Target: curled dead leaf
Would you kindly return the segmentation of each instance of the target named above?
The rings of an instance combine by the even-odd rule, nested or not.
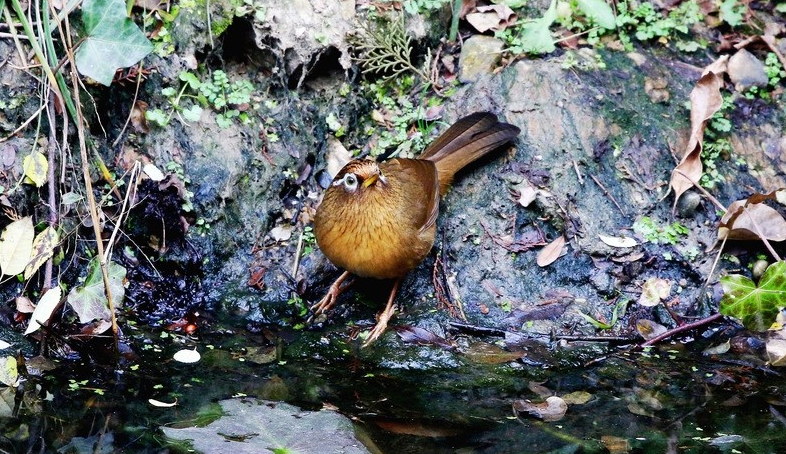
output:
[[[565,401],[561,398],[557,396],[549,396],[544,403],[535,404],[526,400],[516,400],[513,404],[514,411],[519,415],[524,413],[547,422],[551,422],[558,421],[564,417],[568,407]]]
[[[747,240],[757,240],[764,239],[777,242],[786,240],[786,221],[778,211],[762,203],[750,203],[750,199],[734,201],[721,219],[718,231],[718,239]]]
[[[701,158],[704,132],[707,121],[721,108],[723,101],[720,91],[723,81],[721,77],[723,68],[713,63],[713,70],[707,71],[699,80],[690,95],[691,109],[691,129],[690,136],[681,161],[672,173],[670,187],[675,193],[674,207],[681,195],[693,186],[692,181],[699,181],[703,173]]]
[[[476,13],[471,13],[466,15],[466,19],[478,32],[483,33],[487,31],[500,31],[505,29],[516,22],[517,16],[515,12],[506,5],[498,4],[478,7]]]
[[[672,285],[670,281],[659,278],[650,278],[642,285],[642,292],[639,298],[638,303],[643,306],[648,307],[654,307],[670,295]]]

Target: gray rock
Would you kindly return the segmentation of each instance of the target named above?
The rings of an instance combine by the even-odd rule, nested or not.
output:
[[[731,80],[734,84],[737,91],[742,91],[754,86],[766,86],[769,80],[766,73],[764,64],[752,54],[744,49],[741,49],[734,55],[730,59],[728,63],[728,72]]]
[[[480,35],[476,35],[467,40],[464,44],[460,56],[460,63],[459,80],[463,83],[476,82],[481,75],[491,73],[500,61],[501,55],[504,44],[501,40],[492,37]]]
[[[701,197],[697,192],[689,191],[684,194],[680,198],[677,204],[677,212],[680,217],[684,218],[688,218],[692,217],[696,214],[696,210],[701,202]]]

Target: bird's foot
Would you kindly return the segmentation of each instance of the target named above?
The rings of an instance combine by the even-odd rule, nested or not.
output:
[[[307,321],[307,323],[311,323],[314,318],[330,310],[335,304],[338,297],[349,285],[342,287],[343,282],[349,277],[350,272],[344,272],[330,287],[323,298],[317,303],[310,307],[312,314]]]
[[[376,325],[372,329],[361,347],[366,347],[378,339],[387,329],[388,323],[394,312],[395,311],[383,311],[378,315],[378,319]]]

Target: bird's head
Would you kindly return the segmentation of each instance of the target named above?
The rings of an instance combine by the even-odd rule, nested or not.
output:
[[[387,185],[387,179],[381,172],[377,162],[370,160],[357,159],[347,163],[336,176],[331,184],[332,187],[343,190],[346,194],[358,194],[368,190],[379,185]]]

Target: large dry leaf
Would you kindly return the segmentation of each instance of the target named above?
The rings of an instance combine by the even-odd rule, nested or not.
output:
[[[59,244],[59,236],[55,228],[48,226],[45,230],[39,233],[35,238],[32,244],[32,256],[25,269],[24,278],[28,279],[48,260],[53,256],[54,248]]]
[[[536,262],[541,267],[545,267],[556,261],[561,256],[562,250],[566,242],[564,235],[561,235],[544,247],[538,254]]]
[[[691,109],[691,131],[688,143],[681,161],[672,173],[670,184],[675,193],[675,206],[680,196],[694,185],[690,181],[699,181],[703,172],[701,160],[701,155],[703,144],[703,136],[707,121],[721,108],[723,100],[720,91],[722,84],[721,74],[710,71],[700,78],[690,95]],[[682,176],[680,172],[688,177]]]
[[[13,222],[7,226],[0,237],[0,269],[3,275],[16,275],[22,273],[29,262],[32,252],[33,247],[34,229],[31,217],[26,217]]]
[[[720,240],[726,239],[739,240],[757,240],[764,239],[777,242],[786,240],[786,221],[778,211],[762,203],[749,203],[751,199],[734,201],[721,219],[717,235]]]

